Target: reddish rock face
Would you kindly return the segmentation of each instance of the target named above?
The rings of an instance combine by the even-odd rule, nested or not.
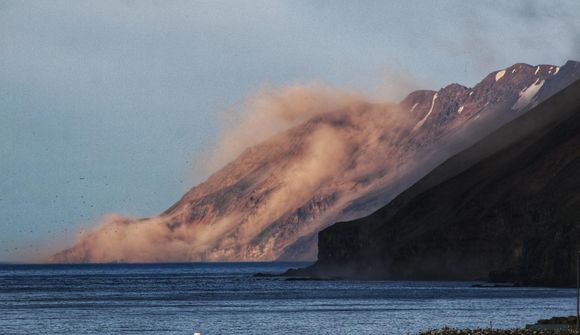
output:
[[[473,88],[452,84],[438,91],[415,91],[398,104],[376,104],[357,102],[343,109],[322,114],[245,151],[236,159],[201,184],[193,188],[168,210],[154,218],[136,220],[114,217],[83,237],[72,247],[54,256],[52,261],[69,262],[235,260],[272,260],[281,259],[308,260],[316,258],[316,233],[335,222],[367,215],[384,205],[446,159],[469,146],[507,122],[520,115],[580,77],[580,66],[573,61],[560,68],[549,65],[533,66],[518,64],[491,74]]]

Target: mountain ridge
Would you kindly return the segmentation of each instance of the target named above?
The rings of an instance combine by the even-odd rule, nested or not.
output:
[[[575,62],[569,62],[561,68],[551,65],[533,66],[518,64],[503,70],[492,72],[472,88],[453,83],[438,91],[425,90],[412,92],[398,104],[353,103],[345,108],[319,115],[244,151],[239,157],[190,190],[177,202],[157,217],[138,220],[113,217],[77,241],[74,246],[55,255],[51,260],[58,262],[157,261],[178,260],[266,260],[283,259],[306,260],[315,257],[317,232],[336,221],[366,215],[382,206],[445,159],[473,141],[524,112],[544,97],[552,95],[567,81],[580,77],[580,66]],[[538,82],[542,84],[527,105],[517,110],[511,109],[525,91]],[[438,145],[446,149],[437,151]]]

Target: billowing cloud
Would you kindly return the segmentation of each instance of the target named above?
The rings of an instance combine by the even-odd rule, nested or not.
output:
[[[315,116],[345,108],[354,103],[365,100],[362,94],[353,90],[347,90],[335,88],[319,83],[309,83],[305,84],[296,84],[279,88],[266,87],[259,90],[243,102],[239,113],[228,113],[229,119],[224,119],[220,138],[215,148],[211,153],[206,168],[210,171],[214,171],[236,158],[243,150],[256,144],[275,134],[287,129]]]
[[[97,262],[151,262],[172,260],[177,261],[185,261],[197,258],[223,235],[235,227],[237,221],[235,216],[224,217],[214,222],[209,226],[199,225],[175,224],[177,218],[158,217],[147,219],[130,219],[116,214],[112,214],[104,217],[94,230],[80,234],[75,244],[75,248],[62,252],[52,257],[53,261]]]
[[[335,192],[342,199],[334,205],[340,205],[371,185],[361,187],[357,179],[387,168],[392,163],[389,157],[395,152],[397,140],[401,133],[410,130],[406,111],[400,111],[395,104],[375,104],[356,92],[334,89],[318,83],[263,90],[245,101],[241,122],[234,124],[219,147],[216,155],[230,161],[247,147],[259,143],[258,148],[247,154],[251,165],[237,164],[226,169],[234,169],[231,174],[220,170],[224,178],[218,180],[203,194],[183,199],[177,208],[157,217],[142,220],[130,219],[115,215],[105,217],[95,229],[81,236],[72,248],[58,254],[52,260],[60,262],[80,261],[99,262],[124,261],[130,262],[195,260],[274,259],[279,255],[281,242],[270,238],[257,245],[260,236],[279,220],[308,204],[315,195]],[[317,229],[318,225],[309,224],[296,228],[297,234],[305,234]],[[259,177],[246,177],[254,174],[254,166],[262,167]]]
[[[252,219],[241,226],[239,240],[242,244],[247,243],[273,222],[289,211],[297,208],[312,197],[325,181],[335,179],[343,169],[347,159],[345,139],[340,135],[338,130],[325,125],[313,132],[308,138],[304,150],[289,165],[285,167],[283,173],[280,177],[280,185],[267,200],[267,205],[262,207],[255,214]]]
[[[326,125],[317,129],[307,137],[299,152],[283,170],[283,175],[274,177],[279,180],[275,190],[257,209],[238,214],[234,213],[208,215],[212,218],[209,222],[193,221],[188,219],[188,207],[171,214],[142,220],[131,219],[118,215],[108,215],[91,231],[80,235],[73,248],[56,255],[52,261],[112,262],[116,261],[135,262],[203,260],[220,259],[222,253],[213,254],[209,251],[215,248],[225,248],[229,245],[239,246],[249,242],[276,219],[285,213],[300,206],[304,202],[327,180],[332,178],[344,167],[345,157],[344,141],[335,130]]]

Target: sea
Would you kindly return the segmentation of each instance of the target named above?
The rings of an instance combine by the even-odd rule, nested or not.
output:
[[[291,280],[277,277],[256,277],[255,273],[280,273],[290,268],[303,267],[306,263],[181,263],[172,264],[40,265],[0,265],[0,334],[193,334],[197,332],[203,334],[415,334],[421,330],[443,327],[473,328],[478,327],[508,328],[521,327],[543,318],[576,314],[576,289],[544,288],[474,287],[474,282]]]

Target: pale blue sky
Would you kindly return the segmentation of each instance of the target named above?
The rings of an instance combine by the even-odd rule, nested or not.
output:
[[[103,214],[114,212],[135,216],[155,215],[169,206],[205,175],[193,173],[197,158],[216,141],[220,111],[234,112],[237,104],[265,84],[279,86],[301,82],[319,81],[337,87],[358,89],[380,98],[381,87],[392,85],[384,79],[395,72],[410,77],[411,86],[436,89],[454,81],[471,86],[487,73],[516,62],[562,64],[568,59],[580,59],[580,1],[365,1],[362,5],[352,1],[68,1],[0,1],[0,215],[0,261],[26,261],[34,258],[38,250],[53,251],[69,243],[80,227],[88,227]]]

